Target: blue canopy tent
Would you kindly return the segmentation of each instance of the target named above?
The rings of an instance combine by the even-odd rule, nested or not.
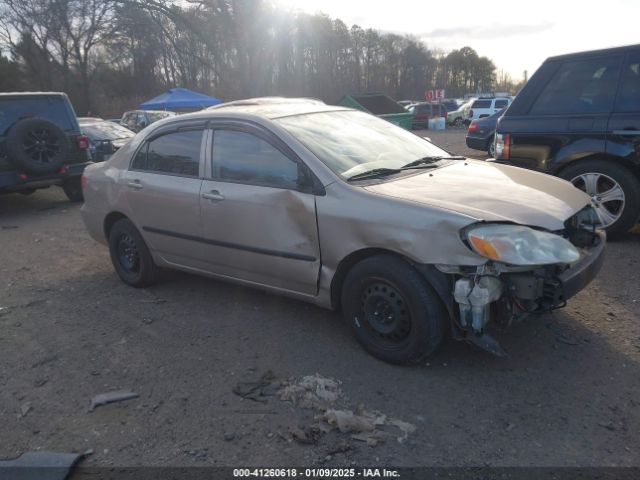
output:
[[[189,110],[200,109],[221,103],[221,100],[196,92],[191,91],[185,88],[173,88],[139,105],[139,108],[145,110]]]

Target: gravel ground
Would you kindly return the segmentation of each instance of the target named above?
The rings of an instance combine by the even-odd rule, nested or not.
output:
[[[637,320],[640,297],[640,235],[634,233],[608,246],[608,256],[600,276],[564,309],[521,323],[499,337],[511,356],[500,360],[468,345],[448,341],[428,363],[412,368],[390,366],[371,358],[356,344],[337,314],[310,305],[203,278],[176,273],[146,291],[129,288],[117,279],[105,248],[88,238],[79,216],[79,206],[68,203],[58,188],[29,195],[0,196],[0,426],[0,458],[13,457],[29,450],[94,452],[83,461],[83,466],[188,465],[279,466],[289,465],[500,466],[636,466],[640,464],[640,327]],[[384,433],[368,443],[335,430],[325,433],[317,428],[319,411],[274,396],[277,383],[316,374],[340,381],[340,394],[330,406],[345,410],[377,411],[415,426],[407,437],[394,425],[377,427]],[[115,390],[131,390],[140,397],[88,410],[93,396]],[[434,141],[463,155],[464,132],[430,134]],[[255,400],[241,398],[232,390],[263,377],[263,395]],[[276,378],[262,376],[270,370]]]

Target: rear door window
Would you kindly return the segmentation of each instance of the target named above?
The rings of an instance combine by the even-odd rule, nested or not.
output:
[[[277,188],[292,189],[298,189],[298,163],[287,156],[265,140],[249,133],[230,130],[216,130],[214,134],[213,147],[213,178],[229,182],[260,185]]]
[[[13,99],[3,99],[0,108],[0,133],[4,133],[9,128],[20,119],[34,117],[43,119],[53,123],[63,130],[68,131],[76,128],[70,117],[66,103],[62,97],[36,97],[30,98],[24,97]]]
[[[508,99],[496,99],[495,102],[495,108],[501,109],[506,107],[507,105],[508,107]]]
[[[615,110],[618,112],[640,112],[640,53],[631,54],[628,62],[623,72],[619,93],[616,102]]]
[[[491,105],[492,101],[490,100],[478,100],[473,103],[472,108],[476,109],[491,108]]]
[[[131,165],[131,169],[158,173],[197,177],[199,174],[200,156],[203,130],[189,130],[168,133],[145,143],[136,155]]]
[[[543,90],[534,104],[531,111],[535,114],[581,114],[604,113],[608,112],[612,109],[620,72],[621,56],[608,56],[566,61],[561,66]]]

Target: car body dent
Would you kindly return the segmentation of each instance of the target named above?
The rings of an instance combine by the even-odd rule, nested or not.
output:
[[[582,208],[590,203],[589,197],[563,180],[543,174],[513,167],[485,162],[467,160],[463,162],[459,161],[424,174],[402,178],[397,180],[366,187],[371,192],[391,197],[399,198],[468,215],[480,221],[510,222],[542,228],[552,231],[562,229],[565,220]]]

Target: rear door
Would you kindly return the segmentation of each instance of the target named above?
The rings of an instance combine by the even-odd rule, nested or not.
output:
[[[197,240],[201,234],[199,197],[202,180],[201,169],[204,159],[204,126],[192,126],[166,130],[152,137],[144,143],[134,158],[129,169],[123,176],[123,187],[132,215],[132,219],[154,251],[167,261],[176,265],[192,267],[198,267],[202,252]]]
[[[315,197],[309,185],[310,174],[303,163],[275,137],[260,128],[246,125],[219,125],[213,129],[212,146],[207,178],[203,181],[200,200],[203,229],[203,246],[210,271],[217,274],[306,294],[316,294],[320,264],[320,252],[316,216]]]
[[[623,68],[620,85],[613,112],[609,120],[609,134],[607,140],[607,152],[611,153],[635,164],[640,166],[640,50],[629,55]]]

